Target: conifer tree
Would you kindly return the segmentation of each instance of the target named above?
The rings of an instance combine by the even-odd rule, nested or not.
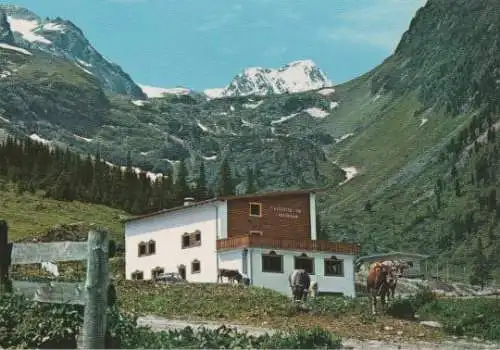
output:
[[[199,173],[199,174],[196,185],[195,194],[197,200],[203,200],[208,199],[208,195],[207,184],[205,167],[203,159],[200,164]]]
[[[235,191],[233,182],[231,169],[227,158],[225,158],[222,163],[220,168],[219,175],[218,195],[223,196],[227,196],[234,195]]]
[[[256,187],[254,173],[252,168],[248,167],[247,170],[247,175],[246,190],[246,194],[253,194],[257,192],[257,188]]]
[[[473,285],[480,285],[482,290],[486,284],[492,279],[491,269],[489,265],[489,262],[484,252],[484,248],[482,242],[481,237],[478,237],[476,243],[476,247],[472,254],[472,269],[470,277],[470,283]]]

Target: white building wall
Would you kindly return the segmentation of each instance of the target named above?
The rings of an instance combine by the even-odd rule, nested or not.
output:
[[[219,268],[229,269],[236,270],[240,271],[240,274],[243,270],[243,250],[237,249],[239,250],[222,251],[218,253]]]
[[[311,232],[310,234],[311,240],[317,240],[317,236],[316,209],[316,195],[315,193],[311,193],[309,194],[310,218],[310,228]]]
[[[225,206],[221,203],[215,203],[187,208],[174,212],[170,212],[135,221],[127,222],[125,228],[125,240],[126,278],[130,279],[133,272],[137,270],[144,272],[144,279],[151,279],[151,270],[157,267],[164,268],[165,272],[177,272],[178,265],[184,264],[186,268],[186,279],[191,282],[216,282],[217,276],[217,261],[216,246],[217,230],[221,230],[220,220],[218,220],[216,207]],[[197,230],[201,230],[201,246],[181,249],[181,236],[186,232],[193,232]],[[138,257],[138,244],[142,241],[147,243],[150,239],[156,241],[156,255]],[[200,273],[191,274],[191,262],[196,259],[200,261],[201,269]]]
[[[217,202],[218,210],[219,230],[218,235],[218,239],[227,239],[228,235],[227,225],[228,219],[228,210],[227,201],[222,201],[224,202]]]
[[[342,293],[346,296],[355,297],[355,292],[354,257],[350,255],[335,254],[329,253],[306,252],[307,255],[315,258],[315,275],[310,275],[312,281],[318,281],[319,292],[329,292]],[[253,285],[260,286],[272,289],[291,296],[288,280],[288,275],[294,268],[294,257],[299,255],[305,252],[294,251],[274,250],[276,254],[283,255],[284,273],[270,273],[262,272],[262,253],[268,253],[270,249],[250,248],[253,263],[251,280]],[[344,260],[344,276],[340,277],[328,276],[324,276],[324,259],[332,256],[333,254],[340,260]]]

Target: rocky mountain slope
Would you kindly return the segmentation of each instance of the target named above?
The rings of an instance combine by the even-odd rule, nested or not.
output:
[[[334,237],[361,241],[364,252],[385,251],[393,249],[431,254],[433,264],[429,268],[436,272],[449,266],[450,274],[473,275],[472,265],[480,245],[491,266],[499,267],[498,254],[500,243],[500,206],[496,194],[499,186],[498,173],[500,169],[498,132],[500,105],[500,43],[495,33],[500,30],[500,3],[493,1],[456,1],[430,0],[417,13],[394,53],[376,68],[355,80],[336,87],[337,97],[341,102],[335,115],[329,119],[329,130],[333,136],[351,133],[351,137],[341,144],[330,147],[328,154],[336,159],[339,164],[356,168],[358,173],[356,177],[338,189],[322,197],[322,214],[328,222],[327,230]]]
[[[51,19],[43,19],[34,13],[24,8],[13,5],[0,5],[0,13],[5,13],[17,45],[24,48],[41,50],[57,57],[64,58],[72,62],[83,71],[90,75],[95,75],[104,88],[115,93],[127,95],[136,98],[144,98],[145,96],[141,89],[133,81],[129,75],[122,70],[120,66],[107,60],[95,49],[85,36],[82,30],[70,21],[59,18]],[[0,23],[0,27],[5,27],[5,24]]]
[[[320,129],[337,105],[332,89],[306,92],[301,94],[260,97],[239,97],[207,101],[203,94],[173,95],[156,99],[135,99],[106,92],[97,76],[88,73],[70,59],[51,54],[36,47],[20,47],[17,41],[12,45],[0,47],[0,126],[12,133],[30,135],[34,140],[70,147],[79,151],[95,153],[98,148],[104,158],[115,164],[124,164],[128,150],[132,153],[133,163],[145,170],[160,172],[177,164],[180,159],[188,159],[188,169],[198,169],[200,161],[206,161],[210,182],[215,180],[217,170],[223,158],[228,157],[235,170],[236,181],[243,184],[248,166],[258,171],[262,188],[314,186],[318,183],[341,182],[345,173],[328,161],[322,148],[325,143],[336,142]],[[332,178],[323,174],[335,174]]]

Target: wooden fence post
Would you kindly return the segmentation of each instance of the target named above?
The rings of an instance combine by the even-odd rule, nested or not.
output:
[[[12,286],[10,281],[9,270],[11,263],[11,255],[12,245],[8,243],[8,225],[6,221],[0,219],[0,293],[8,292],[12,292]]]
[[[109,238],[107,232],[102,229],[90,230],[88,237],[88,249],[87,272],[85,287],[85,303],[82,345],[84,349],[104,349],[105,347],[107,302],[109,281],[109,268],[108,264]]]

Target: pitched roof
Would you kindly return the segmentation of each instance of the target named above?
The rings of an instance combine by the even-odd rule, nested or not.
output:
[[[244,195],[223,196],[201,201],[191,203],[193,204],[179,206],[149,213],[144,214],[131,217],[121,220],[124,222],[128,222],[135,221],[150,217],[194,207],[200,206],[213,203],[219,201],[227,201],[243,199],[276,197],[297,195],[311,193],[322,192],[326,189],[316,188],[312,188],[310,189],[304,189],[284,191],[277,191]]]

